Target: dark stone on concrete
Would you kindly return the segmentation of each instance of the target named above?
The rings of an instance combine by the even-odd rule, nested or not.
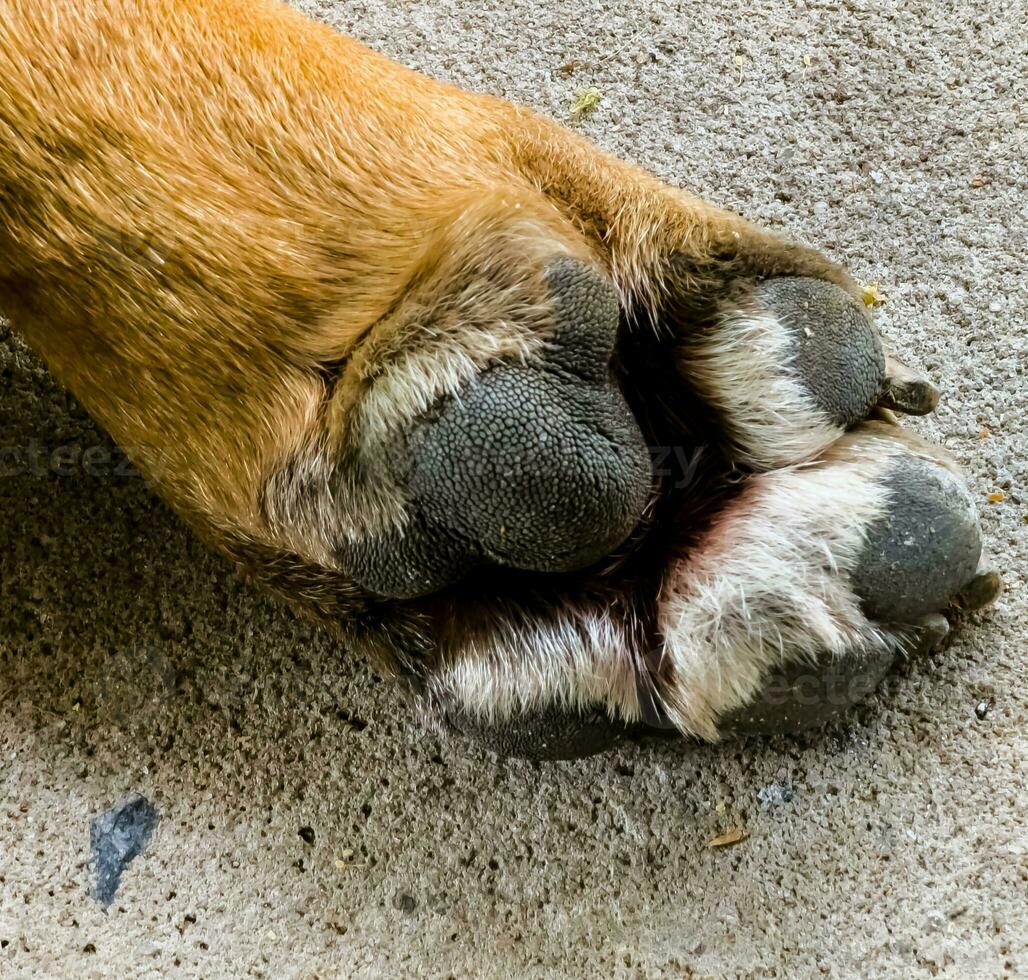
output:
[[[394,897],[393,904],[395,909],[407,915],[411,914],[416,910],[417,903],[414,897],[405,893],[397,893]]]
[[[112,903],[120,882],[122,873],[131,862],[144,851],[150,840],[159,818],[156,810],[152,803],[140,795],[133,795],[95,817],[91,823],[90,832],[92,859],[96,876],[95,897],[105,909]]]

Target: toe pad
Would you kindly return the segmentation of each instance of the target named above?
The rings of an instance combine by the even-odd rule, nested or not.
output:
[[[810,278],[781,277],[769,280],[758,287],[758,297],[790,334],[794,353],[793,369],[814,402],[833,424],[845,429],[867,417],[879,399],[885,376],[885,358],[880,341],[865,311],[858,301],[833,284]]]
[[[878,621],[908,623],[946,607],[975,576],[981,554],[981,534],[974,501],[962,480],[947,468],[919,457],[897,459],[884,480],[891,496],[887,513],[870,527],[862,554],[852,578],[854,590],[862,598],[867,614]]]
[[[485,556],[500,565],[538,571],[562,571],[583,567],[615,548],[633,529],[650,493],[650,464],[641,435],[620,394],[608,385],[583,385],[572,379],[527,368],[494,368],[462,396],[446,406],[438,419],[421,427],[410,439],[408,482],[431,520],[480,547]]]
[[[609,280],[591,266],[560,258],[546,272],[554,329],[537,360],[490,364],[458,393],[442,398],[391,447],[387,465],[407,502],[407,526],[347,545],[340,558],[365,588],[390,598],[412,598],[438,591],[485,564],[536,572],[565,572],[589,566],[622,543],[636,525],[648,502],[653,470],[644,437],[612,375],[610,366],[619,322],[618,298]]]

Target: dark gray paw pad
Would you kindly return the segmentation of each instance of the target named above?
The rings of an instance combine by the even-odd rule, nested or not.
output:
[[[792,352],[792,370],[813,401],[834,425],[847,428],[866,418],[878,402],[885,382],[885,359],[880,340],[865,309],[859,301],[835,285],[818,279],[798,277],[781,277],[768,280],[757,287],[757,298],[789,333]]]
[[[975,503],[962,479],[948,469],[928,460],[913,456],[894,462],[885,482],[891,496],[887,512],[870,527],[857,568],[852,575],[853,588],[863,601],[868,616],[880,622],[914,623],[926,615],[946,608],[975,580],[982,549],[981,533]]]
[[[887,650],[873,652],[858,652],[823,663],[790,663],[772,672],[759,696],[723,718],[718,726],[722,736],[743,735],[792,735],[822,727],[841,717],[853,706],[874,693],[891,668],[898,654]],[[949,635],[951,625],[941,613],[930,613],[912,626],[907,654],[911,656],[927,654],[938,648]]]
[[[895,650],[859,651],[813,664],[791,663],[770,674],[760,697],[724,717],[718,727],[722,734],[790,734],[824,725],[872,692],[900,653],[913,656],[934,651],[948,636],[951,627],[942,612],[954,605],[977,609],[995,599],[1001,586],[998,573],[980,569],[981,535],[975,504],[963,480],[951,470],[931,459],[911,454],[892,460],[882,482],[888,493],[885,510],[869,527],[850,583],[869,618],[893,630],[904,640]]]
[[[563,259],[554,263],[547,272],[547,279],[552,295],[557,328],[549,358],[551,364],[591,381],[606,384],[609,374],[609,363],[615,346],[619,321],[619,305],[613,285],[593,269],[575,260]]]
[[[858,653],[816,664],[793,663],[772,672],[759,696],[750,703],[724,716],[718,724],[721,736],[793,735],[823,727],[844,715],[850,708],[864,700],[875,691],[893,666],[898,654],[886,650]],[[912,656],[928,654],[938,648],[951,631],[948,621],[940,613],[930,613],[913,626],[906,654]]]
[[[579,759],[613,748],[628,732],[627,727],[610,719],[600,711],[579,712],[550,707],[495,723],[479,722],[462,711],[451,711],[445,718],[454,734],[473,739],[486,749],[500,756],[549,761]]]
[[[893,665],[895,657],[891,652],[881,651],[876,653],[855,654],[823,663],[791,663],[771,673],[760,696],[750,703],[723,716],[718,724],[721,736],[790,735],[825,726],[872,693]]]
[[[416,511],[406,528],[363,537],[359,542],[346,543],[337,549],[337,559],[354,579],[371,592],[381,596],[393,598],[411,598],[429,594],[458,580],[478,563],[476,556],[470,553],[467,544],[445,528],[429,521],[423,513]]]
[[[344,558],[364,586],[383,595],[405,598],[437,591],[484,563],[531,571],[564,572],[588,566],[616,548],[634,529],[648,501],[652,476],[650,457],[639,427],[611,376],[610,365],[618,324],[618,304],[612,286],[593,269],[571,260],[559,260],[548,272],[557,327],[545,359],[534,365],[500,365],[487,370],[456,397],[444,401],[397,446],[392,468],[409,493],[414,520],[403,534],[366,542]]]
[[[475,543],[486,557],[500,565],[537,571],[564,571],[584,567],[608,553],[628,536],[645,507],[650,485],[650,461],[639,430],[619,392],[608,384],[588,385],[573,377],[516,366],[492,369],[459,399],[447,405],[439,418],[415,431],[410,440],[409,484],[430,520]]]

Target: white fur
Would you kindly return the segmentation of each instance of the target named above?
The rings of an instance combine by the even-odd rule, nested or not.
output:
[[[604,703],[611,716],[634,722],[640,715],[639,668],[624,626],[603,608],[579,609],[560,608],[544,620],[497,621],[485,636],[465,637],[459,648],[441,651],[440,666],[431,677],[426,694],[431,703],[457,707],[478,720],[491,723],[550,706],[589,710]]]
[[[843,431],[820,410],[793,371],[794,343],[787,329],[773,315],[736,309],[724,313],[713,327],[690,340],[681,353],[681,369],[703,399],[718,412],[737,460],[756,470],[767,470],[811,459],[837,439]]]
[[[653,676],[657,700],[681,732],[716,740],[720,716],[757,698],[773,668],[797,661],[817,662],[854,653],[902,649],[910,637],[882,629],[866,618],[849,580],[872,524],[886,513],[891,493],[884,478],[895,458],[921,454],[916,444],[863,430],[834,446],[825,459],[751,477],[741,495],[726,508],[689,557],[668,569],[659,599],[658,628],[662,638],[661,660]],[[500,619],[477,632],[465,631],[455,647],[441,650],[439,669],[427,680],[426,707],[455,706],[481,721],[493,722],[554,705],[569,709],[591,709],[604,704],[610,716],[630,722],[639,719],[647,666],[629,628],[603,608],[557,607],[544,618]]]

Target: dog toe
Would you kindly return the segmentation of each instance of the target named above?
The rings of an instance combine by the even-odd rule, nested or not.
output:
[[[434,420],[422,426],[410,439],[409,484],[429,518],[470,542],[489,560],[504,566],[537,571],[563,572],[589,565],[622,542],[636,524],[648,498],[650,480],[649,458],[641,434],[620,394],[607,385],[592,386],[529,368],[504,367],[491,370],[458,400],[452,400]]]
[[[851,580],[870,617],[883,622],[909,623],[945,608],[975,581],[982,550],[981,532],[974,501],[964,481],[944,465],[920,456],[910,455],[896,459],[884,481],[891,498],[886,512],[868,531],[864,548]]]
[[[780,277],[763,282],[756,290],[759,303],[771,313],[791,338],[791,369],[815,405],[831,423],[845,429],[867,417],[879,399],[885,376],[885,358],[880,341],[865,310],[854,298],[834,284],[811,278]]]

